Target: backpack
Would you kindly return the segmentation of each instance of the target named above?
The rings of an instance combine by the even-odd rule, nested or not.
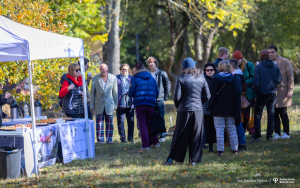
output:
[[[59,92],[61,89],[64,81],[67,80],[69,83],[69,79],[67,78],[67,74],[63,74],[60,80],[60,87]],[[60,97],[58,94],[59,104],[59,105],[62,109],[62,102],[64,97]]]

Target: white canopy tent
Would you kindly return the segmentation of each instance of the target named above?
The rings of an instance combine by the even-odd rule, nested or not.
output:
[[[17,23],[7,18],[0,16],[0,62],[13,61],[28,61],[28,73],[29,79],[30,99],[31,113],[33,132],[34,138],[37,138],[35,134],[36,129],[34,107],[34,102],[32,78],[32,67],[31,60],[47,59],[80,57],[80,68],[81,66],[83,80],[85,80],[84,58],[84,53],[83,40],[79,38],[74,38],[52,33],[37,29]],[[84,110],[86,125],[86,139],[89,140],[89,132],[87,106],[86,89],[86,85],[83,81],[84,103]],[[33,139],[34,149],[34,168],[36,173],[38,174],[37,163],[37,155],[35,139]],[[90,152],[88,150],[88,158],[90,158]],[[89,141],[87,148],[90,150]]]

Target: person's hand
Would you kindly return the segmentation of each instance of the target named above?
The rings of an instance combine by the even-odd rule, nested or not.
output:
[[[286,96],[288,98],[292,98],[293,93],[292,92],[288,92]]]
[[[68,91],[75,88],[75,86],[76,85],[73,84],[69,85],[67,89],[68,89]]]
[[[5,94],[5,98],[7,99],[12,95],[10,93],[6,92]]]
[[[164,106],[166,103],[166,101],[164,101]]]
[[[92,109],[90,109],[92,115],[94,112],[94,110]]]
[[[82,98],[84,98],[83,93],[82,91],[80,94]]]

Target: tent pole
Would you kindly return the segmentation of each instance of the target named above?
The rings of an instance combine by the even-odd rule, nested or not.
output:
[[[37,158],[36,141],[36,124],[35,120],[34,103],[34,93],[32,81],[32,72],[31,68],[32,64],[30,59],[26,62],[28,62],[28,72],[29,80],[30,98],[30,106],[32,123],[33,133],[33,140],[32,140],[34,148],[34,168],[37,176],[39,172],[38,173],[37,161],[38,163]]]
[[[86,80],[85,76],[85,72],[84,59],[83,57],[80,57],[79,62],[80,60],[80,66],[82,74],[83,91],[84,103],[83,102],[84,106],[84,113],[86,125],[86,135],[87,145],[87,149],[88,155],[87,153],[88,158],[91,158],[90,153],[90,148],[89,135],[90,129],[89,131],[88,114],[87,107],[88,109],[87,102],[87,97],[86,92],[87,94],[86,88],[86,84],[85,80]]]

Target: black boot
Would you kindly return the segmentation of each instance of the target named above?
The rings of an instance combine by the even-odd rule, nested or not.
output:
[[[238,151],[242,151],[245,150],[246,152],[246,145],[238,145]]]

